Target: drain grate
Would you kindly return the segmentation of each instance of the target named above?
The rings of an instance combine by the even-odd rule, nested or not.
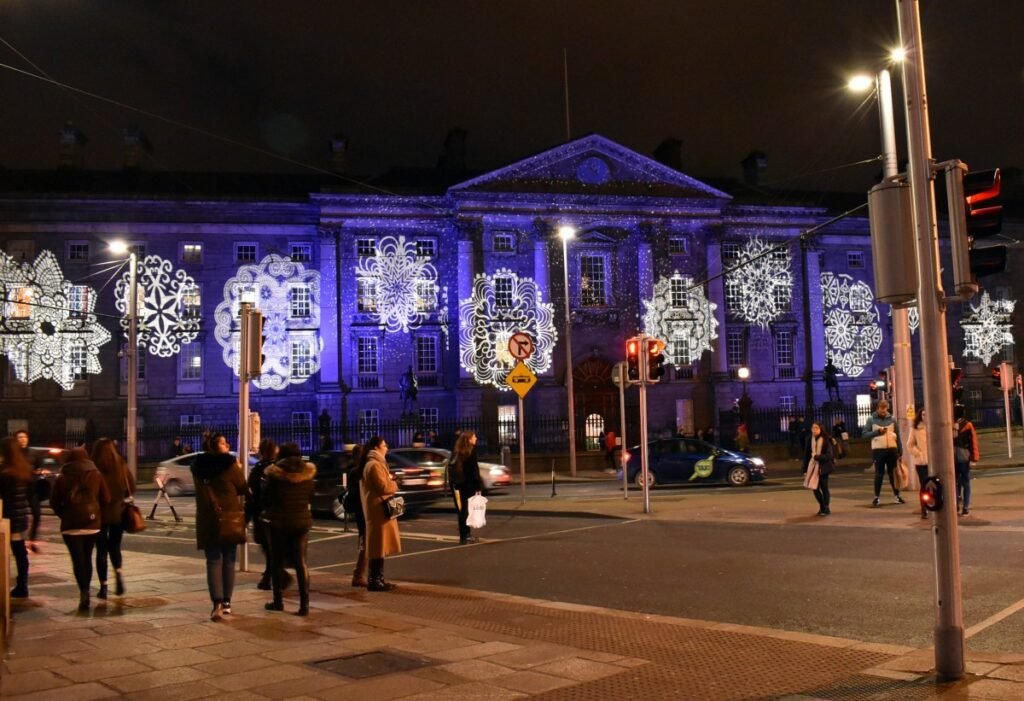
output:
[[[379,650],[351,656],[328,659],[309,663],[312,667],[350,678],[361,679],[398,672],[404,672],[435,665],[436,661],[421,657],[408,655],[385,650]]]

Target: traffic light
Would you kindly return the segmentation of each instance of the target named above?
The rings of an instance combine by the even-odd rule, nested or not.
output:
[[[647,371],[648,381],[653,384],[659,382],[665,371],[663,365],[665,360],[664,353],[666,346],[664,341],[657,339],[647,339],[646,343],[647,359]]]
[[[950,375],[952,398],[954,405],[960,405],[963,393],[963,388],[962,384],[963,370],[960,368],[954,367],[950,369]]]
[[[993,370],[993,379],[998,381],[997,386],[1005,392],[1013,391],[1015,380],[1013,367],[1011,363],[1006,362],[1002,362],[997,370]]]
[[[953,254],[954,287],[958,295],[967,300],[979,291],[976,278],[1005,271],[1006,263],[1006,247],[999,245],[976,248],[977,241],[1000,233],[1002,226],[1002,205],[997,203],[1001,192],[1001,174],[999,169],[966,173],[966,165],[958,161],[952,161],[946,168],[946,178],[951,242]]]
[[[640,360],[640,338],[634,337],[627,340],[626,345],[627,379],[628,383],[639,383],[641,379]]]
[[[929,511],[938,511],[942,509],[943,503],[942,484],[940,479],[936,476],[929,476],[923,483],[919,493],[919,497],[922,509]]]
[[[997,387],[1002,389],[1001,372],[1001,367],[999,368],[995,368],[991,370],[992,382],[993,386]]]

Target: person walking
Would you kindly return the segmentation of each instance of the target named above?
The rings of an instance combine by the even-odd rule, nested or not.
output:
[[[29,562],[26,539],[29,531],[31,510],[29,500],[33,477],[31,469],[25,459],[16,439],[11,436],[0,440],[0,501],[2,501],[2,513],[0,517],[10,520],[10,550],[16,565],[17,572],[16,583],[9,595],[13,598],[28,598],[28,586]]]
[[[977,462],[980,458],[977,436],[973,423],[967,419],[964,406],[957,406],[954,411],[955,417],[954,459],[958,513],[965,516],[969,514],[970,503],[971,499],[970,470],[971,462]]]
[[[818,516],[827,516],[831,514],[830,509],[829,475],[834,471],[835,457],[833,442],[830,436],[819,422],[813,422],[805,448],[803,472],[806,473],[810,470],[817,472],[817,485],[813,491],[816,500],[819,504]]]
[[[384,501],[398,491],[398,487],[391,475],[386,462],[387,443],[381,436],[374,436],[364,445],[365,456],[363,472],[360,481],[360,492],[366,528],[366,554],[369,564],[368,591],[389,591],[395,588],[393,584],[385,580],[383,575],[384,559],[387,555],[402,552],[397,520],[389,518]]]
[[[263,507],[262,492],[265,481],[265,470],[278,459],[278,446],[271,438],[265,438],[260,441],[258,452],[260,459],[251,469],[247,480],[248,484],[248,491],[245,504],[246,512],[246,522],[253,524],[253,539],[259,545],[264,556],[264,570],[256,587],[261,590],[271,590],[272,584],[268,535],[266,525],[261,518],[261,512]]]
[[[468,430],[461,435],[451,459],[451,466],[449,472],[449,480],[457,515],[460,543],[464,545],[471,542],[470,529],[467,523],[469,507],[468,503],[470,498],[484,490],[476,453],[477,436],[474,431]]]
[[[33,452],[30,446],[30,436],[26,430],[22,429],[15,432],[14,436],[33,475],[33,481],[28,495],[31,518],[28,534],[28,549],[33,552],[37,551],[36,543],[38,538],[38,531],[41,521],[41,503],[50,498],[49,485],[40,475],[41,463],[39,456]]]
[[[744,453],[748,452],[750,443],[748,430],[746,423],[740,423],[736,430],[735,439],[734,438],[737,451]]]
[[[224,434],[214,433],[209,436],[204,444],[204,452],[197,456],[190,467],[196,487],[196,536],[197,548],[205,553],[208,590],[212,602],[211,621],[220,621],[225,614],[231,614],[231,599],[234,585],[237,544],[224,542],[220,535],[219,514],[223,512],[238,512],[244,510],[240,500],[247,492],[246,480],[242,469],[235,457],[230,452],[230,448]]]
[[[80,595],[78,610],[87,611],[90,606],[90,588],[93,571],[92,560],[93,550],[102,526],[103,510],[110,502],[110,494],[107,485],[97,467],[89,458],[84,448],[79,447],[71,450],[68,461],[63,467],[53,486],[50,498],[51,507],[60,519],[60,530],[71,559],[73,571]]]
[[[847,447],[848,435],[845,423],[842,417],[836,417],[834,421],[831,434],[834,441],[834,446],[836,449],[836,460],[846,457]]]
[[[110,501],[103,509],[103,521],[97,541],[96,556],[96,572],[99,583],[98,599],[105,600],[108,596],[107,578],[108,568],[108,558],[114,569],[115,579],[115,595],[123,596],[126,590],[122,573],[123,561],[121,546],[124,533],[122,522],[126,500],[132,497],[135,491],[135,481],[117,450],[114,441],[108,438],[101,438],[94,445],[91,458],[102,475],[110,495]]]
[[[908,441],[908,449],[913,459],[918,478],[919,484],[924,486],[929,474],[928,460],[927,427],[925,421],[925,408],[919,408],[913,422],[911,434]],[[928,519],[928,510],[921,504],[921,519]]]
[[[875,470],[873,507],[880,507],[880,496],[883,477],[887,472],[895,502],[901,504],[905,503],[896,485],[894,473],[902,450],[897,421],[888,411],[889,405],[886,400],[880,400],[877,405],[876,410],[869,418],[865,425],[864,435],[871,439],[872,456]]]
[[[281,446],[278,461],[265,469],[266,479],[263,487],[262,498],[264,506],[263,514],[268,523],[272,580],[273,584],[273,600],[265,605],[266,610],[283,611],[284,562],[289,562],[295,567],[300,602],[297,615],[306,616],[309,612],[309,574],[306,557],[309,531],[312,526],[311,502],[314,492],[314,478],[317,470],[313,464],[302,459],[300,446],[293,442]]]
[[[356,523],[358,535],[358,548],[356,564],[352,574],[351,587],[367,588],[368,584],[367,574],[366,531],[366,522],[362,507],[361,492],[361,481],[368,455],[358,444],[352,447],[352,464],[347,472],[346,485],[343,507]]]

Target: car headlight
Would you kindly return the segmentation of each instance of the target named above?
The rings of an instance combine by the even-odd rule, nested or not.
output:
[[[750,460],[753,465],[763,468],[765,465],[763,459],[759,458],[751,458]]]
[[[493,476],[501,476],[506,474],[506,468],[499,466],[490,467],[489,474]]]

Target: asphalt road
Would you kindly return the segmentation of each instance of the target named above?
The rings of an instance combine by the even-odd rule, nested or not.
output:
[[[742,489],[704,487],[682,491],[694,508],[745,505],[763,515],[785,499],[807,507],[808,517],[772,524],[762,522],[658,520],[641,515],[636,491],[636,517],[616,518],[587,515],[549,515],[528,511],[529,503],[550,500],[550,485],[531,486],[525,512],[500,513],[501,507],[519,505],[518,489],[494,497],[480,544],[458,546],[454,515],[441,509],[402,520],[403,554],[388,559],[386,574],[400,581],[434,583],[649,613],[802,631],[867,641],[919,646],[931,645],[934,586],[932,538],[926,522],[914,522],[912,505],[885,507],[906,517],[906,528],[875,528],[859,525],[810,528],[813,500],[800,489],[799,478],[784,478]],[[972,627],[998,614],[1006,617],[971,635],[971,649],[1024,653],[1024,625],[1015,607],[1024,595],[1020,568],[1024,557],[1024,523],[995,528],[978,519],[979,528],[960,528],[965,624]],[[310,565],[316,572],[348,578],[357,548],[354,529],[346,532],[337,520],[318,520],[310,538]],[[189,519],[177,525],[164,506],[146,533],[126,537],[126,567],[130,567],[132,549],[196,557],[196,569],[202,566]],[[833,495],[848,509],[869,509],[871,475],[857,471],[836,476]],[[559,484],[557,498],[568,504],[589,495],[617,493],[616,483]],[[1013,471],[1001,471],[1000,494],[1014,493],[1016,476]],[[176,499],[184,516],[192,513],[191,499]],[[258,549],[250,546],[253,570],[262,567]],[[140,493],[139,503],[147,514],[152,498]],[[993,474],[981,474],[975,484],[984,486]],[[655,499],[679,490],[655,491]]]

